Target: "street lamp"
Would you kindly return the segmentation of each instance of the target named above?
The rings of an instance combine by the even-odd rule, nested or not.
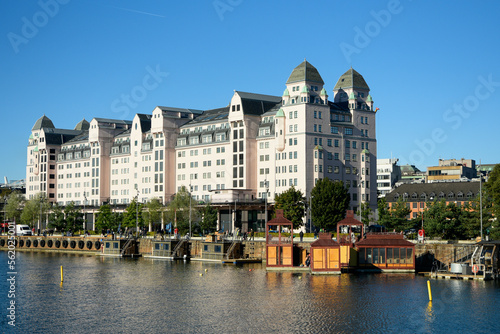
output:
[[[138,220],[138,198],[140,194],[139,190],[137,189],[139,188],[136,188],[137,192],[136,199],[136,239],[138,236],[139,223]]]
[[[42,222],[42,211],[43,197],[43,193],[41,193],[40,198],[40,217],[38,226],[37,231],[38,232],[40,231]]]
[[[192,203],[192,194],[193,188],[191,184],[189,185],[190,189],[189,196],[190,197],[189,208],[189,236],[192,237],[192,233],[191,229],[192,223],[192,215],[191,211]]]
[[[269,190],[269,186],[268,184],[267,177],[264,182],[266,184],[264,185],[266,190],[265,197],[265,224],[267,227],[268,217],[268,203],[267,199]]]
[[[83,217],[83,228],[85,234],[86,228],[86,203],[87,201],[86,192],[84,188],[84,199],[83,206],[84,204]]]
[[[482,175],[480,170],[479,169],[480,185],[480,233],[481,241],[483,241],[483,223],[482,206]],[[481,165],[481,161],[480,159],[480,163],[479,168]]]
[[[312,198],[315,196],[311,195],[310,194],[309,203],[309,209],[308,207],[309,211],[309,233],[312,233],[312,212],[311,208],[312,204]]]

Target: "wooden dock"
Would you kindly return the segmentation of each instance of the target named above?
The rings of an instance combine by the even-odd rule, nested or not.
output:
[[[483,281],[492,279],[491,275],[485,275],[487,276],[479,275],[473,275],[475,274],[469,275],[460,274],[448,273],[434,273],[429,277],[439,279],[452,279],[473,280],[481,280]]]

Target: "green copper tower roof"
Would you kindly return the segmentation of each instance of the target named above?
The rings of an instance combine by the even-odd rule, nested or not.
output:
[[[277,112],[275,116],[276,117],[285,117],[285,115],[283,109],[280,108]]]
[[[371,95],[370,94],[367,96],[367,100],[365,101],[369,102],[373,102]]]
[[[321,93],[320,91],[320,95],[323,95],[321,96],[326,95],[327,95],[327,92],[325,88],[322,88]]]
[[[316,68],[309,63],[305,59],[301,64],[296,67],[292,72],[286,83],[288,84],[291,83],[303,81],[316,82],[314,83],[324,84],[324,82]]]
[[[289,96],[289,92],[287,88],[286,87],[283,93],[283,96]]]
[[[350,101],[351,99],[355,99],[355,97],[354,92],[351,92],[349,96]]]
[[[333,89],[336,90],[343,88],[353,88],[364,89],[368,90],[370,89],[363,77],[363,76],[353,69],[351,68],[341,76]]]
[[[78,123],[75,127],[74,130],[88,130],[90,127],[90,123],[84,119]]]
[[[37,120],[32,129],[32,131],[37,130],[39,130],[43,128],[55,128],[52,122],[47,116],[43,115],[42,117]]]
[[[301,92],[304,93],[309,93],[310,91],[308,87],[309,86],[305,86],[303,87]]]

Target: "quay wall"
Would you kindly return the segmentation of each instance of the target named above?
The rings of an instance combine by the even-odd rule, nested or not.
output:
[[[18,251],[36,251],[78,253],[82,253],[95,254],[100,252],[102,244],[100,237],[85,237],[77,236],[79,237],[56,236],[15,236],[16,243],[15,250]],[[0,236],[0,250],[8,250],[8,236]]]
[[[112,239],[93,236],[85,237],[80,236],[76,237],[56,236],[17,236],[16,239],[16,250],[25,251],[39,251],[96,254],[101,251],[102,241]],[[453,261],[464,245],[468,245],[472,246],[474,242],[466,243],[434,243],[416,244],[415,253],[417,271],[429,271],[435,261],[447,264]],[[253,247],[251,247],[251,241],[243,241],[243,258],[247,257],[265,260],[266,256],[265,241],[261,240],[253,241]],[[142,255],[151,255],[152,253],[154,239],[148,238],[141,238],[139,250]],[[191,254],[194,257],[201,257],[202,251],[202,240],[196,239],[192,239]],[[0,236],[0,250],[8,250],[7,244],[8,236]],[[297,243],[297,245],[309,253],[311,242]]]

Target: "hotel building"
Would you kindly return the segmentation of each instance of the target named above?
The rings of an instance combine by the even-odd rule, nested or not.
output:
[[[150,114],[136,114],[132,121],[95,118],[89,122],[82,120],[73,130],[57,129],[46,115],[38,119],[32,129],[27,150],[26,193],[28,199],[40,192],[46,193],[49,201],[63,205],[73,202],[95,208],[104,203],[127,205],[136,195],[141,202],[155,197],[166,204],[182,186],[186,186],[197,201],[210,202],[219,207],[221,227],[246,229],[263,221],[262,215],[266,193],[271,204],[275,196],[293,186],[302,191],[308,200],[316,181],[325,177],[343,182],[349,189],[351,199],[350,206],[355,212],[362,202],[368,202],[375,211],[377,198],[376,153],[376,115],[369,87],[362,76],[352,68],[340,76],[333,90],[333,100],[329,100],[322,77],[314,66],[305,60],[294,69],[286,82],[282,97],[235,91],[228,106],[211,110],[198,110],[157,106]]]

